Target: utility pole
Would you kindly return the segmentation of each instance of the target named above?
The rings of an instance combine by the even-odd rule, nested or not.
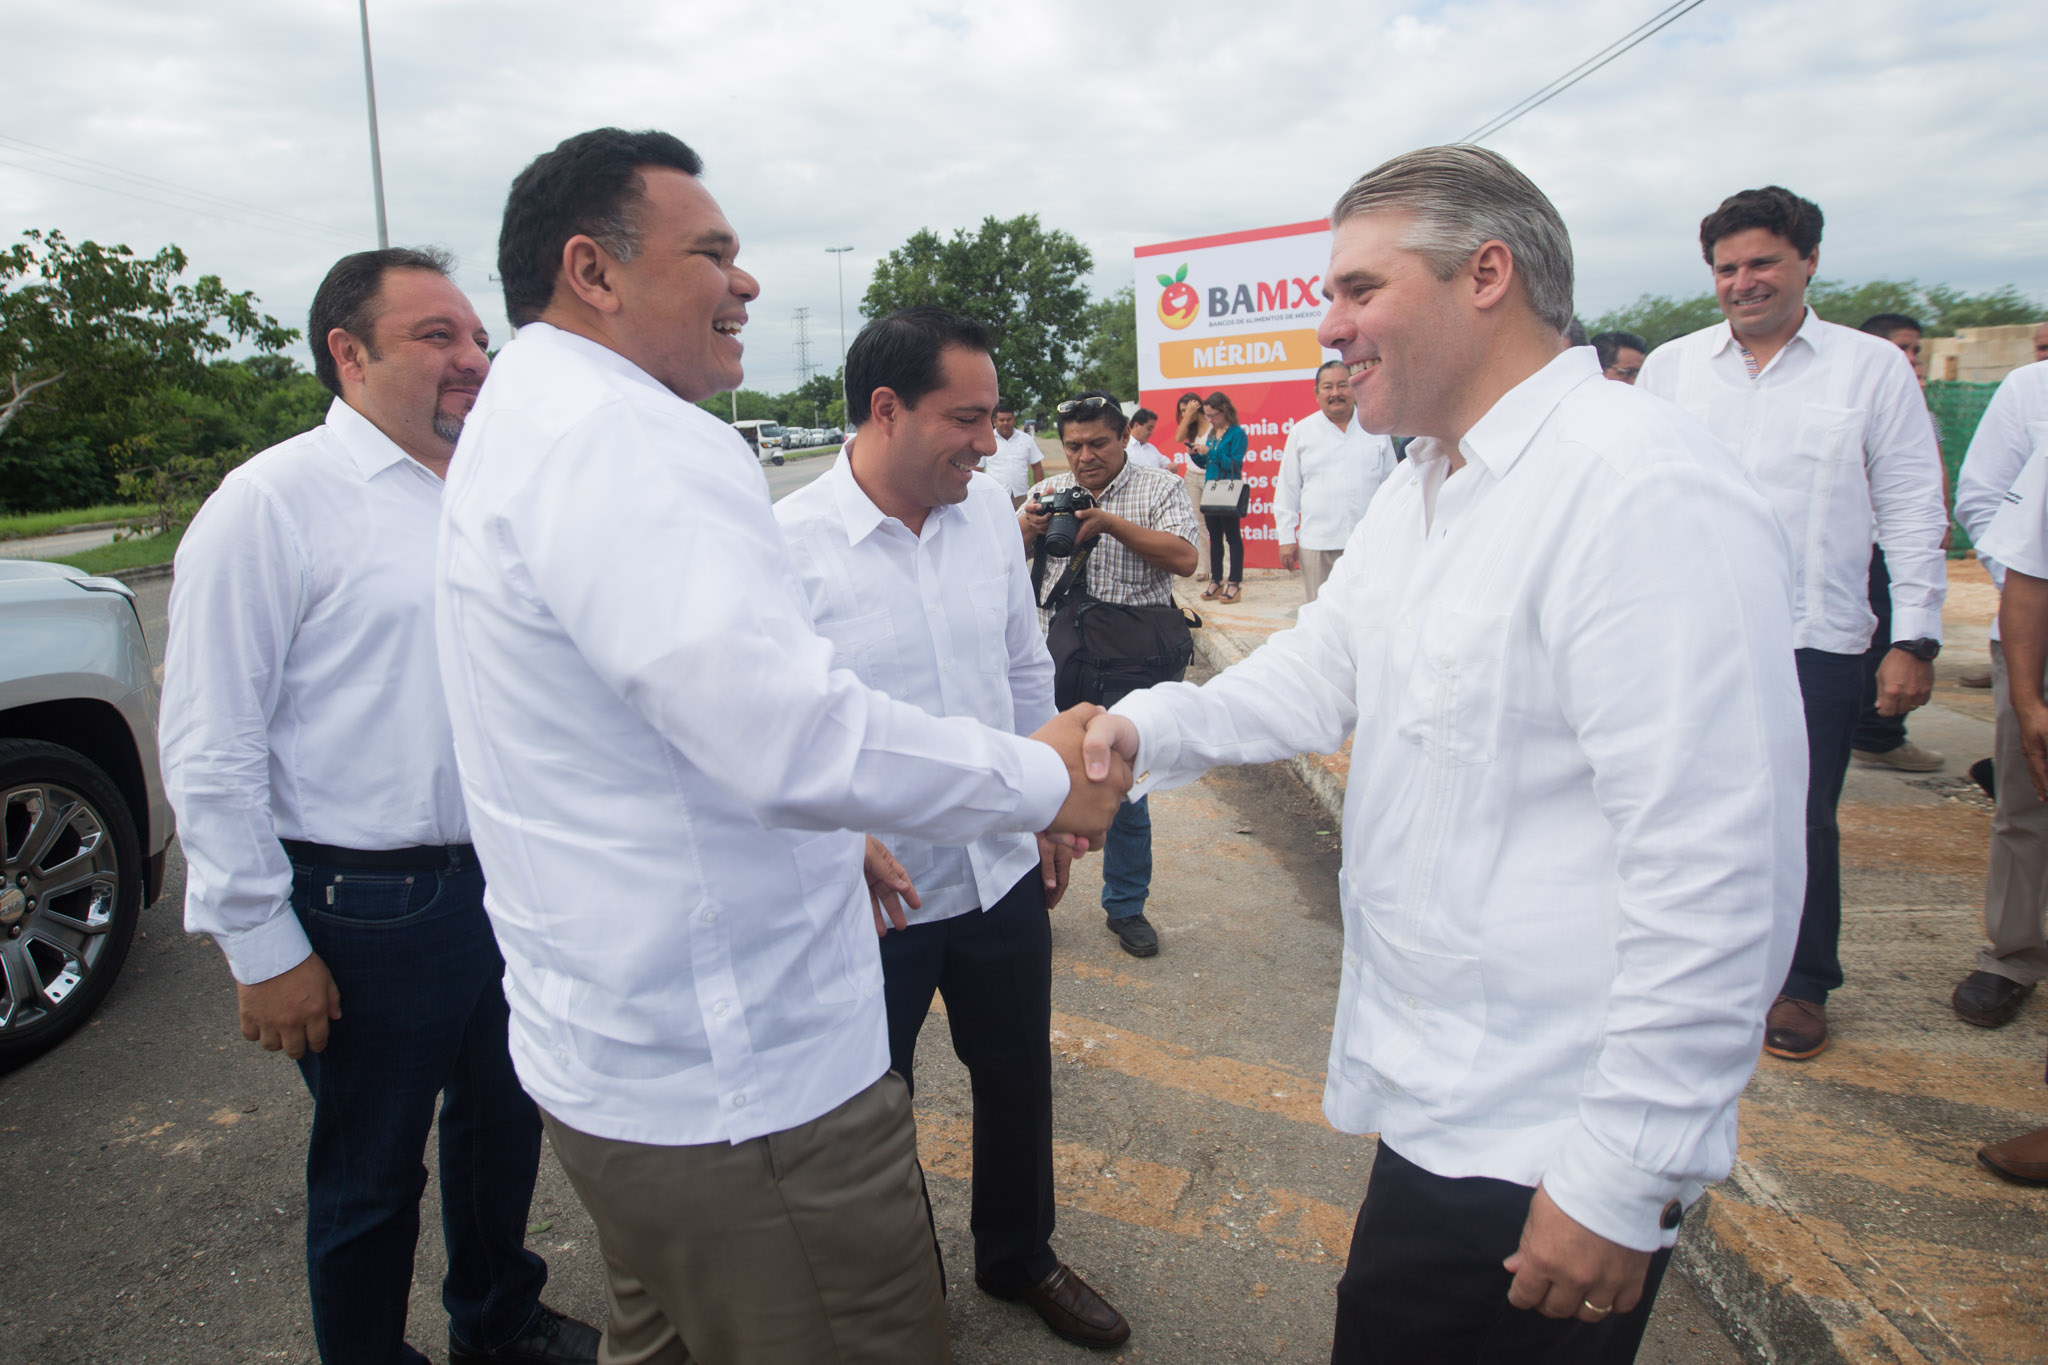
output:
[[[359,0],[368,121],[378,248],[387,248],[389,243],[382,172],[369,31],[367,15],[367,0]]]
[[[838,297],[841,340],[841,368],[843,417],[850,420],[850,407],[847,402],[844,371],[846,356],[846,334],[844,308],[843,257],[854,248],[850,246],[826,248],[827,252],[834,255],[838,264]]]

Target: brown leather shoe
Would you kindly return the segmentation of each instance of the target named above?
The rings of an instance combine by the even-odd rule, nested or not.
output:
[[[1975,970],[1965,977],[1952,994],[1952,1009],[1963,1021],[1982,1028],[1999,1028],[2012,1019],[2034,988],[1992,972]]]
[[[1054,1333],[1069,1341],[1092,1348],[1109,1348],[1122,1344],[1130,1335],[1130,1326],[1123,1316],[1063,1263],[1038,1285],[1021,1291],[1009,1290],[976,1276],[980,1289],[998,1298],[1024,1302],[1034,1309]]]
[[[1980,1162],[1999,1176],[2017,1183],[2040,1186],[2048,1184],[2048,1127],[2043,1127],[2004,1142],[1980,1148],[1976,1154]]]
[[[1807,1060],[1817,1055],[1827,1047],[1827,1023],[1825,1006],[1780,994],[1767,1014],[1764,1052],[1786,1060]]]

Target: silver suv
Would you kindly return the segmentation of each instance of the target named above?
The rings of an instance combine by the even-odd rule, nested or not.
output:
[[[118,580],[92,577],[66,565],[0,559],[0,1073],[11,1069],[55,1044],[84,1021],[109,991],[129,948],[141,911],[161,893],[173,821],[159,770],[156,721],[158,690],[132,591]]]

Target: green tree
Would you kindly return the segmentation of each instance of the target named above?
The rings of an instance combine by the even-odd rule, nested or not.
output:
[[[1113,296],[1090,303],[1085,317],[1081,361],[1072,386],[1073,390],[1101,389],[1133,402],[1138,398],[1139,387],[1134,286],[1127,285]]]
[[[1666,296],[1645,294],[1629,305],[1604,313],[1587,324],[1590,335],[1613,330],[1632,332],[1643,337],[1653,349],[1665,342],[1720,321],[1723,317],[1712,293],[1683,300]]]
[[[222,415],[212,406],[233,404],[239,374],[212,363],[239,342],[274,355],[298,335],[258,309],[253,293],[230,291],[216,275],[183,283],[188,258],[174,245],[142,258],[125,246],[69,241],[59,233],[30,230],[0,254],[0,503],[18,510],[41,510],[111,498],[124,451],[190,447],[192,429]]]
[[[880,262],[861,303],[862,316],[873,319],[907,306],[936,305],[973,317],[991,328],[1000,392],[1026,412],[1047,413],[1062,397],[1076,358],[1074,351],[1086,333],[1089,299],[1078,281],[1094,267],[1091,252],[1064,231],[1043,228],[1034,213],[1004,221],[989,216],[974,233],[960,228],[948,240],[924,228]]]
[[[1808,287],[1808,301],[1821,319],[1852,327],[1879,313],[1899,313],[1920,320],[1928,337],[1952,336],[1959,328],[2030,323],[2048,316],[2048,309],[2010,285],[1974,295],[1946,285],[1921,286],[1917,281],[1876,280],[1857,285],[1816,278]],[[1590,327],[1590,331],[1623,330],[1639,333],[1654,347],[1672,338],[1720,321],[1722,316],[1712,293],[1683,300],[1645,294],[1633,304],[1602,314]]]

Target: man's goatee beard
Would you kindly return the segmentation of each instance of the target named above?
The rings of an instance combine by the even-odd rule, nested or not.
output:
[[[452,445],[458,440],[464,426],[464,416],[446,414],[437,410],[432,421],[432,428],[436,436]]]

